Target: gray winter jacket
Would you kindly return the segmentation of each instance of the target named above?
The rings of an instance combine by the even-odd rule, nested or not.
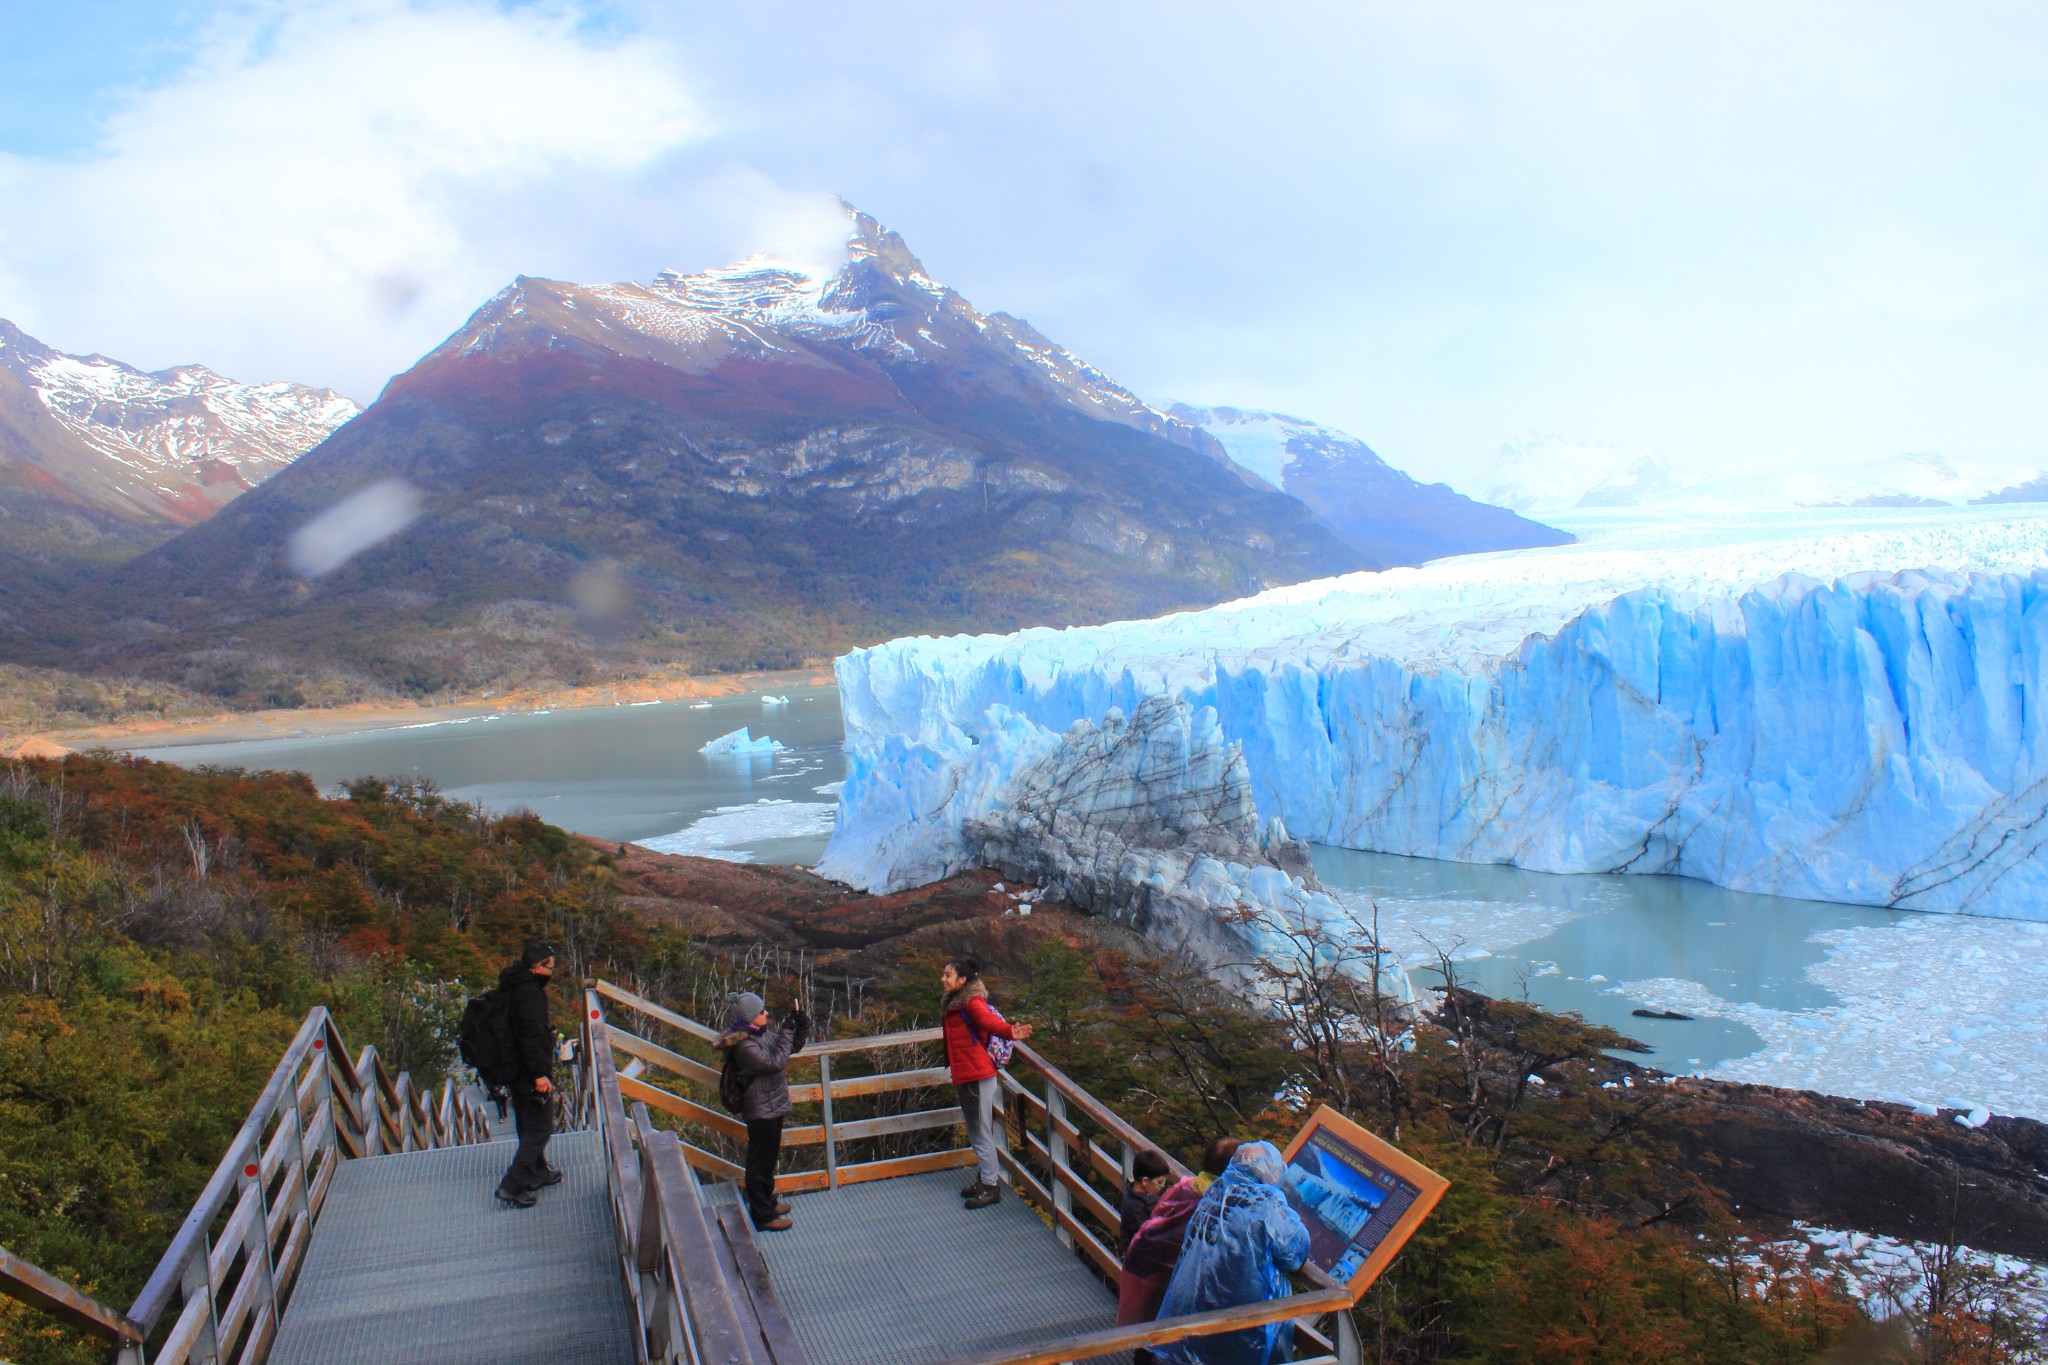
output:
[[[757,1034],[747,1029],[733,1030],[721,1036],[716,1044],[736,1068],[745,1092],[739,1117],[748,1121],[771,1119],[788,1115],[792,1108],[786,1072],[791,1057],[802,1049],[808,1037],[809,1017],[793,1014],[776,1029],[765,1029]]]

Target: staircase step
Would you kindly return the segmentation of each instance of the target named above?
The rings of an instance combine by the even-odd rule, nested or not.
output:
[[[612,1222],[601,1148],[594,1133],[572,1133],[552,1139],[547,1158],[566,1174],[562,1183],[539,1192],[537,1207],[521,1210],[502,1204],[492,1195],[513,1150],[500,1142],[344,1162],[338,1169],[270,1359],[278,1365],[526,1365],[631,1365],[634,1355],[632,1324]]]

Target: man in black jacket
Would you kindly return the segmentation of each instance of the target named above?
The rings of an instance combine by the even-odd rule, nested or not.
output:
[[[519,962],[502,969],[498,987],[509,998],[507,1006],[516,1073],[509,1086],[515,1115],[518,1145],[516,1154],[495,1192],[497,1198],[519,1208],[532,1207],[536,1201],[535,1191],[562,1180],[562,1173],[545,1163],[545,1149],[552,1131],[551,1107],[554,1036],[549,1020],[546,988],[555,968],[553,946],[540,942],[528,942]]]

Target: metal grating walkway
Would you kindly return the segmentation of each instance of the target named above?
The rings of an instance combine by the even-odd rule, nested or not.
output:
[[[927,1365],[1002,1347],[1034,1344],[1113,1325],[1116,1297],[1010,1189],[995,1207],[967,1212],[957,1192],[972,1171],[950,1170],[792,1196],[794,1229],[754,1235],[809,1365]],[[735,1187],[722,1183],[705,1188],[713,1202],[737,1202]],[[1130,1357],[1121,1354],[1099,1359],[1121,1365]]]
[[[337,1170],[271,1357],[277,1365],[519,1365],[633,1365],[633,1334],[608,1200],[601,1148],[594,1133],[557,1134],[548,1147],[548,1160],[566,1173],[563,1182],[540,1192],[537,1208],[519,1211],[495,1201],[493,1191],[514,1150],[508,1141],[343,1162]]]

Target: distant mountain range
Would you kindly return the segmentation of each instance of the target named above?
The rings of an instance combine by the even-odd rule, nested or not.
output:
[[[843,261],[823,274],[762,258],[699,274],[603,286],[518,278],[329,439],[209,519],[73,591],[57,609],[0,620],[29,661],[150,673],[218,696],[267,701],[593,678],[659,661],[712,669],[790,666],[898,635],[1096,622],[1212,603],[1278,584],[1447,553],[1557,540],[1556,533],[1398,474],[1352,439],[1288,418],[1279,486],[1232,456],[1244,423],[1210,411],[1197,422],[1153,408],[1016,317],[981,311],[929,275],[897,235],[850,208]],[[392,517],[372,534],[352,522],[338,533],[354,557],[304,551],[373,504]]]
[[[1298,498],[1363,557],[1379,565],[1413,564],[1479,549],[1505,549],[1568,543],[1572,537],[1499,507],[1473,501],[1442,484],[1423,484],[1388,465],[1360,439],[1305,419],[1257,410],[1172,404],[1167,414],[1215,435],[1233,461],[1268,484]]]
[[[1534,438],[1504,448],[1481,494],[1491,502],[1539,517],[1618,509],[1666,513],[1841,507],[1913,507],[2048,502],[2048,460],[1952,459],[1934,454],[1908,454],[1877,460],[1844,462],[1755,475],[1715,477],[1679,471],[1651,452]]]
[[[55,580],[81,567],[119,562],[211,516],[220,507],[327,438],[360,411],[356,403],[332,391],[293,383],[239,383],[196,364],[148,373],[99,355],[79,356],[58,352],[0,318],[0,564]]]

